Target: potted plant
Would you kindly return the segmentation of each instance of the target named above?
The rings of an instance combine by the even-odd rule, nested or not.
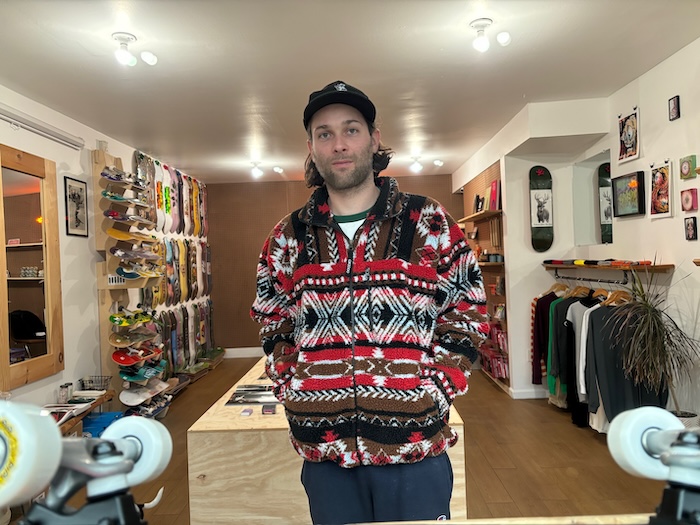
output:
[[[678,380],[685,378],[691,380],[691,371],[700,356],[700,342],[686,333],[668,313],[664,290],[658,283],[657,275],[646,270],[644,280],[633,268],[630,272],[632,281],[626,289],[631,295],[630,299],[617,306],[609,322],[613,323],[613,331],[616,335],[615,341],[621,351],[623,370],[637,384],[642,384],[658,393],[667,387],[671,398],[673,410],[670,411],[690,426],[697,425],[697,414],[680,410],[675,389]]]

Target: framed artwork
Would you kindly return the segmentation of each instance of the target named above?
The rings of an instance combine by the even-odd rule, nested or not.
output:
[[[88,237],[87,206],[87,186],[86,182],[78,180],[68,177],[64,177],[65,202],[66,208],[66,231],[67,235]]]
[[[664,164],[660,166],[652,168],[651,175],[651,186],[650,213],[653,218],[672,217],[672,204],[671,181],[670,164]]]
[[[612,179],[612,192],[614,217],[620,217],[636,215],[641,215],[645,213],[644,204],[645,200],[644,183],[644,171],[639,171],[620,176]]]
[[[690,155],[680,159],[679,163],[680,167],[680,177],[682,180],[696,178],[697,175],[696,170],[696,155]]]
[[[682,190],[680,193],[680,198],[682,210],[687,212],[692,211],[698,211],[698,205],[697,188],[692,188],[690,189]]]
[[[669,122],[680,118],[681,114],[680,107],[680,97],[677,95],[668,100],[668,114]]]
[[[686,217],[684,220],[685,239],[689,241],[696,240],[698,239],[697,234],[697,221],[696,217]]]
[[[619,154],[618,159],[620,163],[629,161],[639,158],[639,109],[635,108],[631,114],[623,117],[619,116]]]

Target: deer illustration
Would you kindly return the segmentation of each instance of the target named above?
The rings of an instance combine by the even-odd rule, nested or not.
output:
[[[549,201],[549,194],[542,195],[538,193],[535,193],[535,199],[537,202],[537,215],[538,223],[549,223],[549,211],[545,208],[545,204]]]
[[[607,203],[603,213],[604,213],[605,220],[610,220],[612,217],[612,208],[611,195],[608,193],[604,193],[603,196]]]

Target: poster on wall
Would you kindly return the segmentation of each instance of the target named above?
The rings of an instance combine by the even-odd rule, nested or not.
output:
[[[672,216],[671,169],[670,164],[666,163],[658,167],[652,167],[651,176],[650,213],[653,218],[664,218]]]
[[[639,108],[635,107],[632,113],[626,116],[619,116],[619,154],[618,159],[620,164],[621,163],[633,160],[639,158]]]
[[[88,236],[87,209],[87,184],[83,181],[77,180],[66,176],[64,179],[65,201],[66,209],[66,231],[67,235],[86,237]]]

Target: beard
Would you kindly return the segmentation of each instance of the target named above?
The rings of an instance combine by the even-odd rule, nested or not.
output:
[[[315,160],[316,167],[329,189],[337,191],[348,190],[362,186],[368,178],[373,177],[373,168],[372,170],[374,152],[372,143],[370,142],[365,150],[353,156],[334,157]],[[332,164],[333,162],[342,159],[352,159],[355,168],[350,171],[334,171]]]

